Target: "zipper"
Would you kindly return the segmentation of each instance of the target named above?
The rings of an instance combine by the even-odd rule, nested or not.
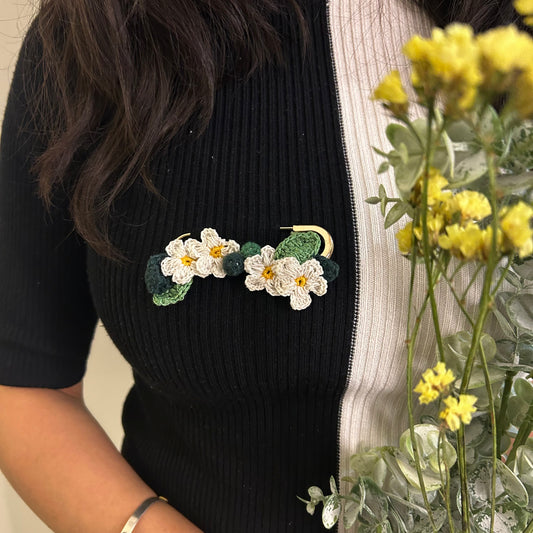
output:
[[[359,261],[359,247],[357,223],[357,216],[355,204],[355,195],[351,169],[349,163],[340,95],[337,68],[333,45],[332,18],[331,12],[332,4],[337,0],[326,0],[326,13],[330,58],[333,76],[335,94],[341,137],[344,162],[348,183],[352,216],[354,237],[354,264],[356,268],[354,316],[352,330],[350,353],[346,383],[341,399],[339,408],[338,417],[337,458],[337,480],[340,481],[341,474],[340,470],[341,466],[341,434],[344,399],[352,374],[357,325],[360,294],[360,287],[359,268],[357,268]]]

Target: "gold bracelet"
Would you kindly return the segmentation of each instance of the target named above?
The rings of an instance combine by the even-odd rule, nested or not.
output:
[[[159,501],[168,502],[168,500],[161,496],[155,496],[149,498],[142,502],[140,506],[135,510],[121,530],[121,533],[130,533],[134,530],[143,514],[144,514],[151,505]]]

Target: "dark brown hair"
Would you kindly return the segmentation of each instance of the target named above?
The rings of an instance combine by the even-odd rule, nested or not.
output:
[[[106,225],[114,199],[140,176],[148,188],[152,188],[148,172],[148,165],[153,152],[194,118],[198,130],[205,126],[211,115],[216,87],[225,74],[246,76],[269,60],[281,60],[281,41],[269,20],[272,15],[292,8],[301,21],[301,13],[293,0],[43,0],[36,24],[42,48],[45,80],[38,103],[48,131],[47,148],[35,164],[42,196],[49,205],[56,186],[60,184],[69,190],[71,215],[77,230],[93,248],[104,255],[116,256],[117,252],[108,238]]]
[[[511,0],[415,0],[418,4],[424,8],[438,26],[445,26],[452,22],[461,22],[466,23],[472,26],[476,32],[481,32],[496,26],[514,23],[524,29],[521,23],[521,19],[513,8],[513,4]]]
[[[48,205],[58,184],[66,189],[70,198],[70,212],[78,232],[98,253],[116,258],[120,255],[108,238],[107,223],[114,200],[140,176],[149,189],[153,189],[148,172],[149,162],[155,151],[191,121],[196,121],[196,130],[201,131],[210,118],[217,85],[226,74],[246,76],[266,62],[282,60],[280,39],[270,21],[272,16],[281,12],[296,14],[303,29],[303,17],[296,0],[42,0],[36,25],[42,48],[45,81],[40,92],[39,109],[44,110],[48,133],[47,147],[35,165],[42,197]],[[418,0],[421,6],[442,26],[455,19],[471,23],[479,30],[510,21],[515,15],[510,1],[470,0],[464,1]]]

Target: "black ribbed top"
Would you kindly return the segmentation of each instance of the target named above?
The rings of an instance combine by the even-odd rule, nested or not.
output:
[[[111,239],[130,259],[124,266],[89,252],[71,231],[72,225],[61,205],[50,215],[43,214],[29,170],[33,156],[39,149],[29,128],[17,133],[28,111],[22,82],[32,62],[23,51],[18,65],[4,123],[0,172],[0,302],[0,383],[64,388],[82,378],[95,319],[93,306],[119,350],[134,368],[135,384],[126,401],[123,418],[125,433],[123,454],[148,484],[207,533],[321,532],[320,518],[310,518],[296,496],[306,496],[306,488],[314,483],[327,487],[329,476],[337,470],[337,433],[339,405],[347,378],[354,318],[356,275],[355,229],[343,152],[329,44],[325,1],[307,1],[311,37],[307,53],[303,59],[296,21],[281,18],[278,22],[286,50],[286,65],[266,67],[246,81],[228,80],[218,91],[213,119],[199,139],[192,130],[178,136],[153,159],[152,175],[163,199],[147,193],[141,184],[135,185],[116,204],[111,225]],[[179,235],[211,226],[224,238],[275,246],[289,234],[278,228],[295,224],[316,224],[328,229],[335,241],[334,259],[341,267],[340,277],[304,311],[291,310],[288,299],[246,290],[243,277],[196,279],[184,301],[167,307],[155,307],[144,285],[145,262]]]

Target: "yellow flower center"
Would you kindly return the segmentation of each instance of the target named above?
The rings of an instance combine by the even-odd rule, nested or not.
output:
[[[193,260],[191,257],[187,256],[183,256],[181,259],[182,264],[186,266],[190,266],[192,264]]]
[[[307,278],[303,276],[302,276],[295,279],[295,283],[300,287],[305,287],[305,286],[307,282]]]
[[[267,266],[264,270],[261,276],[268,280],[273,278],[274,277],[274,273],[272,268],[271,266]]]
[[[222,246],[216,246],[210,249],[210,255],[215,258],[219,258],[222,257],[222,251],[224,247],[224,246],[220,245]]]

